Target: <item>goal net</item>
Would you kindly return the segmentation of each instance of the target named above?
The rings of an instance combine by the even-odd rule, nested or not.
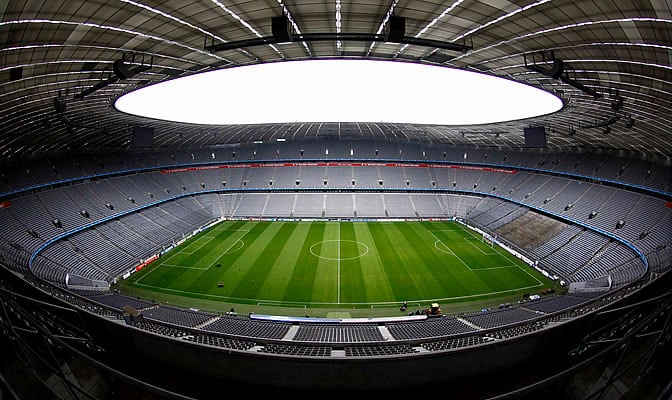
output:
[[[494,247],[495,238],[490,235],[486,233],[483,233],[482,236],[482,242],[491,247]]]

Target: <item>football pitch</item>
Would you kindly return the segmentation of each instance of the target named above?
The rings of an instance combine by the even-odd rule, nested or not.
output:
[[[223,221],[184,242],[120,284],[127,292],[161,300],[161,294],[170,296],[171,301],[187,305],[200,304],[189,300],[206,300],[211,309],[214,302],[230,305],[248,305],[285,307],[347,309],[397,306],[405,301],[412,305],[427,305],[432,302],[448,303],[486,299],[494,300],[531,293],[554,286],[553,282],[500,247],[484,243],[479,234],[453,221],[374,222],[300,221],[295,222],[237,221]]]

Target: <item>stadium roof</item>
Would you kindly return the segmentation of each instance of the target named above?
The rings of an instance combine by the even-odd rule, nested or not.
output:
[[[550,150],[620,151],[625,156],[654,158],[668,163],[672,152],[672,12],[666,0],[619,1],[481,0],[421,1],[399,0],[333,1],[123,0],[96,1],[86,0],[42,1],[11,0],[0,3],[0,33],[3,45],[0,49],[0,153],[5,160],[75,151],[104,151],[130,148],[133,125],[154,126],[156,147],[175,148],[226,145],[247,142],[323,138],[400,140],[513,148],[524,147],[523,127],[545,125]],[[113,108],[114,99],[123,93],[153,83],[205,71],[266,62],[322,58],[395,59],[476,71],[512,79],[548,90],[562,96],[566,106],[558,113],[521,121],[475,126],[449,126],[376,123],[295,123],[211,126],[162,122],[123,114]],[[288,29],[272,28],[272,18],[285,15]],[[270,87],[263,95],[284,99]]]

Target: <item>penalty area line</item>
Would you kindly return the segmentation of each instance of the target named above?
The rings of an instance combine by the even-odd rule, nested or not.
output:
[[[451,297],[436,299],[440,301],[449,300],[463,299],[479,297],[508,293],[517,291],[522,290],[530,289],[542,286],[544,285],[540,283],[535,285],[506,290],[501,291],[497,291],[485,293],[469,295]]]
[[[159,266],[163,267],[163,266],[167,267],[176,268],[186,269],[201,270],[207,270],[208,268],[197,267],[189,266],[176,265],[174,264],[163,263]]]
[[[239,242],[243,243],[244,247],[244,243],[242,239],[251,231],[249,230],[245,231],[241,231],[244,232],[242,236],[232,243],[229,246],[223,253],[212,261],[205,269],[205,270],[209,270],[215,263],[230,251],[233,247],[235,245]]]
[[[137,285],[146,285],[140,283],[141,281],[153,272],[157,270],[161,267],[165,267],[183,269],[206,271],[210,269],[222,256],[227,254],[233,247],[235,245],[240,242],[244,245],[243,238],[250,230],[244,231],[244,235],[232,243],[220,256],[216,258],[206,267],[200,267],[186,266],[164,263],[162,263],[155,268],[151,270],[145,275],[138,279],[135,283]],[[167,257],[166,261],[170,259]],[[179,252],[174,253],[178,254]]]
[[[497,266],[493,267],[477,268],[472,269],[472,271],[476,272],[481,271],[497,269],[512,268],[518,268],[518,265],[515,265],[511,264],[513,265]]]
[[[200,293],[181,290],[146,284],[143,284],[136,282],[135,285],[152,289],[159,292],[170,292],[185,296],[186,297],[193,297],[187,295],[194,295],[196,298],[201,297],[207,297],[211,298],[231,300],[240,301],[246,301],[251,299],[244,298],[240,298],[220,295],[215,295],[204,293]]]
[[[481,241],[476,238],[477,237],[467,237],[463,239],[466,241],[466,242],[484,255],[489,256],[496,255],[500,255],[500,253],[496,252],[487,252],[483,251],[480,247],[473,243],[471,243],[475,240]]]

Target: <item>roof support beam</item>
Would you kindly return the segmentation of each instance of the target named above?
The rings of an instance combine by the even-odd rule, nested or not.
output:
[[[218,52],[256,46],[283,43],[323,41],[350,41],[373,42],[383,42],[405,44],[435,48],[465,53],[473,48],[472,46],[435,40],[418,38],[407,36],[403,36],[399,41],[389,40],[385,34],[347,33],[308,33],[304,34],[293,34],[288,42],[280,42],[273,36],[268,36],[260,38],[256,38],[209,45],[205,46],[205,50],[213,52]]]

